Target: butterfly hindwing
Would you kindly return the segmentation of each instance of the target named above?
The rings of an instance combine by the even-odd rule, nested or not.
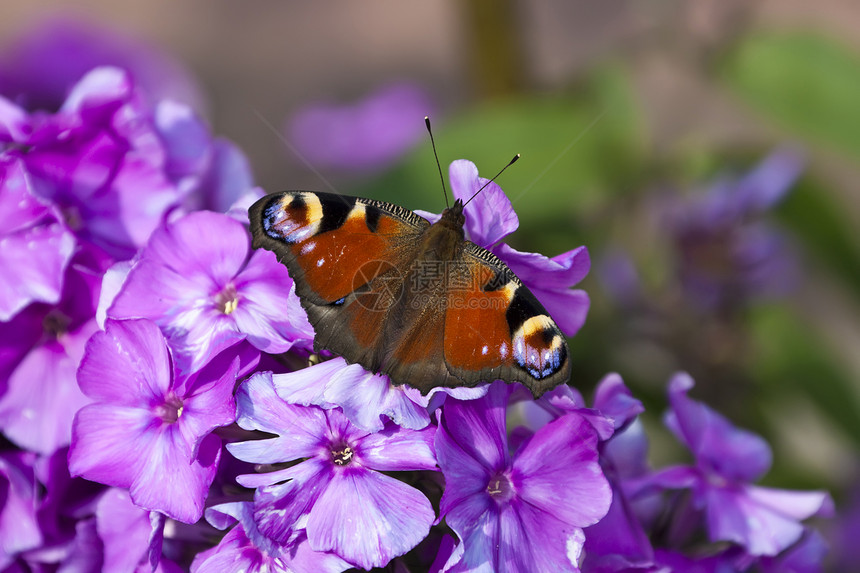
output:
[[[456,285],[449,290],[449,301],[445,316],[445,333],[444,354],[449,370],[469,386],[481,381],[499,379],[522,382],[537,396],[569,379],[570,365],[566,341],[563,334],[540,303],[503,262],[490,252],[467,241],[461,261],[453,270],[458,276],[448,279]]]
[[[447,303],[447,282],[445,276],[426,269],[444,265],[436,265],[437,261],[418,260],[412,262],[404,279],[398,307],[386,324],[385,371],[396,384],[405,381],[425,394],[431,389],[438,386],[454,387],[464,385],[464,381],[450,372],[444,359],[444,345],[445,335],[444,322]]]

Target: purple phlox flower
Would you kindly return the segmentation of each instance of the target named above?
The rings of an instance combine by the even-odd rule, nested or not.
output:
[[[0,96],[0,144],[0,150],[5,150],[12,143],[25,141],[31,132],[30,118],[26,111],[1,95]]]
[[[2,503],[0,503],[0,569],[4,569],[13,563],[17,555],[39,546],[43,541],[36,514],[38,490],[32,466],[35,456],[26,452],[2,452],[0,456],[0,488]]]
[[[223,212],[244,223],[248,221],[248,211],[251,205],[267,193],[261,188],[254,186],[248,161],[238,147],[223,138],[219,138],[214,141],[212,148],[212,161],[193,197],[199,197],[199,208]],[[195,206],[186,202],[186,209],[197,210]]]
[[[597,523],[585,529],[584,558],[581,566],[584,573],[616,573],[638,571],[651,571],[656,572],[664,570],[655,564],[654,550],[631,502],[624,496],[623,491],[618,485],[612,482],[612,502],[606,515]]]
[[[747,571],[752,564],[752,560],[746,555],[738,551],[738,547],[730,547],[714,554],[698,556],[689,556],[676,551],[661,549],[655,549],[655,573],[673,572],[696,573],[737,573]]]
[[[516,449],[533,436],[535,431],[567,413],[576,412],[591,420],[602,441],[609,438],[613,431],[611,420],[607,419],[595,410],[587,408],[584,399],[579,391],[567,385],[561,385],[546,393],[536,400],[527,392],[521,392],[519,387],[516,387],[509,398],[510,404],[509,411],[519,422],[508,435],[509,449]]]
[[[239,459],[260,464],[277,464],[305,458],[302,462],[287,468],[263,474],[241,476],[238,480],[244,486],[257,488],[254,500],[254,518],[261,534],[280,545],[292,547],[305,532],[310,548],[315,551],[334,553],[350,563],[366,569],[382,566],[413,548],[426,536],[435,517],[430,501],[418,490],[381,472],[436,469],[433,447],[434,425],[415,432],[389,423],[380,432],[370,433],[351,424],[340,411],[288,404],[276,395],[270,373],[253,375],[238,390],[238,423],[242,428],[277,434],[276,438],[228,444],[227,449]]]
[[[613,493],[612,505],[606,517],[596,524],[586,529],[585,561],[582,566],[588,571],[592,565],[612,565],[616,567],[622,564],[645,566],[653,563],[653,551],[645,530],[650,530],[665,512],[665,501],[660,491],[641,487],[641,483],[651,476],[652,471],[648,462],[648,442],[642,422],[635,418],[614,434],[611,439],[601,444],[600,464],[612,487]]]
[[[586,407],[585,401],[579,391],[569,385],[561,385],[546,393],[536,400],[526,399],[515,405],[525,423],[529,434],[548,423],[566,414],[575,412],[587,419],[597,432],[601,442],[605,442],[611,438],[615,432],[622,429],[644,410],[640,401],[634,398],[617,373],[610,373],[601,380],[595,392],[593,409]]]
[[[447,401],[440,414],[436,442],[437,459],[447,482],[440,507],[446,522],[461,540],[446,566],[445,571],[545,571],[576,570],[584,538],[582,528],[593,524],[605,515],[610,505],[610,487],[598,464],[598,435],[593,426],[580,414],[569,413],[542,427],[514,453],[510,453],[505,429],[508,400],[511,389],[496,381],[484,398],[467,402]]]
[[[343,358],[337,357],[310,367],[287,373],[272,375],[277,394],[288,403],[304,405],[315,405],[327,409],[339,407],[351,423],[369,432],[378,432],[384,428],[386,418],[405,428],[416,430],[426,427],[430,422],[430,413],[440,401],[436,396],[452,395],[459,399],[474,399],[486,393],[486,385],[477,388],[435,388],[426,396],[408,385],[393,386],[386,375],[373,374],[356,364],[347,364]]]
[[[255,202],[266,194],[265,191],[258,187],[253,187],[239,196],[224,212],[229,216],[244,224],[248,224],[249,220],[249,209]]]
[[[266,193],[254,186],[250,165],[244,154],[231,142],[223,138],[213,138],[208,127],[191,107],[172,100],[162,100],[153,107],[153,122],[166,151],[165,171],[168,178],[183,196],[183,207],[188,211],[206,209],[224,213],[246,194],[248,206]],[[247,222],[247,209],[244,209],[244,222]]]
[[[168,344],[157,326],[149,320],[106,321],[105,330],[94,334],[87,345],[78,375],[80,387],[94,402],[81,409],[75,417],[69,463],[71,474],[117,487],[129,488],[131,499],[140,507],[160,511],[176,520],[191,523],[200,518],[208,488],[214,477],[220,456],[221,440],[211,433],[215,428],[229,424],[236,418],[232,392],[241,359],[230,354],[216,358],[202,370],[188,376],[176,373]]]
[[[833,540],[833,549],[834,561],[837,565],[836,570],[847,571],[860,570],[860,546],[856,542],[860,533],[860,492],[859,483],[855,480],[853,491],[839,507],[838,515],[829,525],[832,532],[828,538]]]
[[[456,547],[456,541],[446,526],[436,523],[425,539],[406,555],[398,557],[391,561],[385,569],[391,573],[416,573],[421,572],[440,573]],[[437,474],[439,478],[439,494],[442,488],[441,476]]]
[[[42,543],[21,557],[34,570],[41,570],[46,565],[55,569],[60,564],[60,570],[71,570],[76,566],[85,571],[101,569],[102,545],[95,529],[94,510],[96,502],[105,488],[99,484],[69,476],[67,462],[68,448],[60,448],[51,455],[39,457],[35,465],[36,479],[44,488],[44,492],[34,504],[38,511],[38,522],[42,535]]]
[[[451,558],[451,557],[458,548],[457,541],[453,536],[445,534],[442,538],[437,551],[436,556],[429,569],[430,573],[438,573],[444,570],[446,564]]]
[[[519,223],[510,201],[497,184],[479,176],[477,168],[470,160],[458,160],[451,163],[448,170],[453,196],[467,202],[481,187],[486,186],[465,208],[466,221],[465,228],[467,238],[478,245],[491,251],[507,264],[544,306],[565,334],[572,337],[584,323],[590,303],[588,296],[583,290],[570,288],[586,276],[590,268],[590,259],[586,247],[580,247],[551,258],[537,253],[520,252],[499,241],[518,228]],[[439,220],[439,215],[418,211],[420,215],[431,221]]]
[[[153,571],[160,566],[162,570],[179,570],[178,566],[162,557],[161,550],[165,520],[164,515],[157,512],[151,512],[134,505],[127,491],[116,488],[109,488],[101,496],[96,507],[96,520],[97,530],[104,547],[104,560],[103,571]]]
[[[0,322],[0,398],[7,392],[9,379],[11,375],[23,359],[41,339],[44,333],[43,320],[47,312],[48,305],[34,304],[27,307],[10,320],[5,322]]]
[[[72,527],[74,532],[73,536],[66,543],[59,547],[45,545],[29,552],[22,558],[27,566],[19,571],[102,571],[102,545],[96,529],[95,517],[90,516],[75,522]]]
[[[353,566],[333,553],[316,552],[310,547],[304,532],[294,545],[288,548],[280,546],[260,533],[254,520],[253,504],[248,502],[231,502],[206,509],[206,519],[215,527],[222,530],[236,524],[222,539],[218,545],[197,555],[191,567],[191,573],[269,573],[336,573],[349,569]]]
[[[426,395],[422,395],[420,391],[408,385],[404,385],[403,391],[409,396],[412,401],[422,406],[427,408],[428,412],[432,412],[443,405],[446,400],[450,397],[459,400],[470,400],[482,397],[489,391],[489,384],[482,384],[475,387],[458,387],[454,388],[440,387],[432,388]]]
[[[583,246],[551,258],[546,257],[538,253],[526,253],[518,251],[503,243],[492,249],[529,288],[543,305],[564,333],[569,336],[576,334],[584,323],[590,306],[590,300],[585,290],[569,288],[582,280],[590,268],[590,259],[587,249]]]
[[[39,109],[53,111],[59,108],[73,85],[87,72],[96,67],[108,65],[126,69],[154,102],[168,97],[202,108],[203,97],[195,81],[178,62],[149,44],[129,38],[127,34],[119,34],[110,29],[67,17],[53,17],[40,23],[7,48],[0,64],[0,93],[31,110]]]
[[[251,252],[249,233],[240,223],[228,216],[210,212],[195,212],[163,227],[154,234],[129,274],[107,313],[112,318],[149,318],[161,327],[175,352],[178,368],[184,372],[196,371],[213,356],[244,339],[261,351],[279,353],[288,351],[296,341],[309,346],[314,333],[301,307],[286,269],[271,252],[260,250]]]
[[[6,436],[18,446],[44,454],[49,454],[70,442],[72,421],[77,410],[88,402],[76,383],[76,374],[87,340],[97,329],[94,317],[96,301],[99,294],[99,279],[98,275],[73,263],[66,273],[62,298],[56,306],[41,304],[30,305],[9,322],[0,323],[0,340],[3,348],[16,356],[10,358],[6,390],[0,399],[0,426]]]
[[[644,301],[643,289],[638,271],[630,255],[620,248],[614,247],[603,253],[597,266],[597,275],[607,294],[614,302],[624,308],[630,308],[636,306]]]
[[[627,388],[619,374],[615,373],[610,373],[601,380],[596,389],[593,402],[593,407],[611,420],[616,432],[621,432],[631,423],[635,420],[640,413],[644,412],[644,407],[638,399],[634,398],[631,391]]]
[[[71,223],[85,227],[108,225],[106,213],[129,210],[131,224],[146,225],[145,217],[156,219],[165,210],[153,200],[166,199],[174,207],[180,199],[187,210],[210,209],[223,212],[254,186],[249,164],[242,152],[228,140],[213,137],[191,102],[197,99],[162,89],[153,79],[170,84],[169,60],[159,61],[143,47],[124,46],[115,38],[105,38],[71,22],[59,21],[46,29],[55,36],[40,36],[21,50],[23,58],[35,68],[54,66],[52,78],[63,85],[48,95],[58,103],[45,108],[56,114],[27,114],[6,100],[0,101],[0,141],[48,148],[24,154],[37,172],[49,172],[51,157],[62,160],[77,181],[51,179],[45,195],[59,200]],[[132,197],[150,208],[133,214]],[[105,181],[113,193],[97,188],[103,177],[117,179]],[[116,253],[117,244],[109,246],[113,255],[127,258],[131,252]],[[130,235],[140,247],[143,241],[131,228]],[[3,83],[3,70],[0,64],[0,91]],[[22,94],[21,100],[40,95]],[[90,205],[96,197],[102,205]]]
[[[168,157],[148,109],[126,73],[116,68],[96,68],[81,79],[73,88],[60,110],[54,114],[32,114],[24,128],[4,131],[17,137],[5,137],[0,142],[8,144],[4,153],[7,157],[20,159],[26,171],[34,194],[56,205],[63,214],[67,225],[79,239],[92,243],[118,259],[128,258],[142,245],[171,209],[177,206],[183,196],[165,173]]]
[[[396,83],[384,86],[357,103],[350,105],[341,105],[326,103],[311,104],[295,112],[287,122],[286,133],[304,161],[317,168],[331,168],[347,170],[370,170],[384,168],[403,156],[419,141],[424,137],[425,129],[422,119],[432,113],[432,105],[426,93],[416,85],[407,83]]]
[[[829,494],[822,491],[791,491],[750,485],[769,469],[771,461],[770,448],[762,438],[748,431],[736,428],[725,418],[701,403],[686,396],[695,383],[686,373],[678,373],[671,379],[669,387],[671,411],[667,413],[665,421],[670,430],[690,449],[695,458],[695,467],[677,466],[666,468],[645,479],[643,484],[666,489],[690,489],[693,496],[694,507],[704,511],[706,529],[711,541],[731,541],[740,545],[752,556],[774,556],[799,540],[804,529],[800,521],[815,515],[827,516],[834,509]]]
[[[593,526],[586,528],[585,557],[581,567],[585,573],[603,573],[627,571],[661,571],[655,564],[653,549],[643,526],[643,520],[656,514],[663,508],[658,496],[649,492],[636,498],[631,497],[626,490],[626,480],[640,478],[650,473],[647,462],[647,442],[642,425],[637,417],[644,409],[641,403],[634,398],[619,376],[613,373],[606,376],[595,391],[594,406],[611,420],[615,428],[611,438],[601,444],[600,462],[612,488],[612,502],[606,516]]]
[[[74,237],[64,226],[53,208],[32,194],[28,178],[20,160],[5,157],[0,152],[0,267],[3,271],[0,275],[0,321],[7,321],[31,302],[57,303],[60,297],[64,272],[72,257],[75,245]]]
[[[5,571],[90,571],[101,570],[101,542],[95,530],[95,522],[89,510],[90,492],[98,493],[94,488],[75,489],[63,468],[66,450],[62,448],[57,454],[39,459],[31,453],[0,453],[0,499],[0,566]],[[83,494],[79,497],[67,495],[69,493]],[[47,493],[42,494],[44,484]]]
[[[426,427],[430,422],[430,416],[426,408],[412,401],[402,387],[392,386],[386,376],[370,373],[358,364],[347,364],[343,358],[338,357],[291,373],[275,374],[272,378],[277,394],[288,403],[306,405],[316,405],[326,409],[340,407],[347,418],[351,423],[369,432],[377,432],[383,429],[386,418],[403,427],[416,430]]]
[[[772,458],[770,448],[764,439],[754,433],[734,427],[727,419],[704,404],[690,399],[686,394],[694,385],[692,378],[685,373],[678,373],[669,382],[669,397],[671,409],[665,416],[664,422],[680,441],[690,449],[696,459],[696,464],[706,472],[723,477],[728,480],[750,482],[758,480],[770,469]]]
[[[600,463],[612,489],[612,501],[607,514],[598,522],[585,529],[584,559],[581,566],[583,571],[603,573],[632,570],[649,570],[653,565],[653,550],[637,515],[636,508],[623,492],[623,480],[631,475],[637,477],[645,473],[647,446],[641,427],[636,418],[644,409],[640,401],[634,398],[617,373],[610,373],[601,380],[595,392],[593,408],[587,408],[581,394],[570,386],[560,386],[545,394],[539,399],[520,402],[516,406],[529,429],[517,427],[509,440],[529,438],[535,430],[566,414],[574,413],[582,417],[592,425],[599,437]]]
[[[776,557],[764,557],[760,559],[759,567],[762,573],[822,573],[823,565],[828,549],[827,544],[821,534],[813,529],[807,529],[799,541]],[[853,570],[837,568],[832,570],[848,571]]]
[[[100,329],[104,329],[106,321],[108,317],[108,310],[122,288],[131,270],[138,261],[138,256],[135,259],[120,261],[110,266],[103,274],[100,294],[95,316],[98,325]]]
[[[789,238],[760,219],[761,215],[785,196],[802,170],[803,160],[796,150],[786,148],[776,151],[751,172],[738,180],[720,180],[706,193],[683,203],[673,205],[668,214],[670,231],[678,252],[680,279],[693,300],[708,308],[728,304],[752,295],[782,293],[795,282],[797,272],[795,259],[789,248]]]
[[[708,192],[690,203],[683,215],[690,220],[696,220],[701,226],[721,226],[737,223],[752,215],[767,211],[783,199],[802,172],[804,165],[803,154],[797,149],[786,147],[774,152],[763,160],[757,167],[741,178],[723,178],[712,185]]]

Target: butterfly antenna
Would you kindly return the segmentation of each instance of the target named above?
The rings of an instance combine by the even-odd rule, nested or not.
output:
[[[435,142],[432,132],[429,116],[424,116],[425,124],[431,139],[431,144],[433,151],[438,170],[442,184],[443,192],[445,199],[446,203],[446,207],[449,207],[448,197],[444,178],[436,149]]]
[[[494,177],[489,180],[464,203],[464,208],[473,199],[485,188],[491,183],[495,181],[505,170],[513,164],[520,158],[520,154],[516,154],[509,162],[509,163],[500,170]]]

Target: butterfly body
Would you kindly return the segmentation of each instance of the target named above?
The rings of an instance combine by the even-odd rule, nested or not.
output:
[[[296,291],[315,331],[315,349],[327,349],[375,373],[386,374],[395,385],[407,383],[425,393],[435,387],[473,386],[498,379],[522,382],[537,396],[568,379],[570,368],[565,337],[536,299],[506,265],[492,253],[465,239],[463,203],[459,199],[433,224],[413,212],[392,204],[368,199],[304,191],[293,191],[262,197],[249,210],[254,247],[270,250],[286,265],[296,285]]]

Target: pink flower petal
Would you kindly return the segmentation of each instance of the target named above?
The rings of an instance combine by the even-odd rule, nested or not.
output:
[[[518,497],[530,505],[556,517],[565,523],[579,527],[592,525],[605,515],[611,501],[611,489],[597,461],[597,434],[592,425],[581,415],[573,413],[564,416],[538,430],[528,443],[518,452],[513,464],[512,482],[517,492]],[[561,489],[567,493],[560,498],[557,492]]]
[[[551,259],[538,253],[528,253],[520,252],[503,243],[493,249],[494,253],[501,258],[531,291],[567,336],[574,336],[584,324],[590,305],[590,299],[585,291],[570,288],[585,275],[590,267],[590,262],[587,251],[584,246]]]
[[[239,297],[236,309],[232,314],[239,331],[247,335],[250,343],[260,350],[271,353],[281,353],[290,349],[294,341],[299,339],[312,340],[315,334],[298,300],[292,280],[289,276],[285,266],[280,264],[273,253],[257,249],[253,254],[245,267],[233,281]]]
[[[3,492],[3,503],[0,509],[0,561],[10,555],[36,548],[44,542],[37,515],[37,484],[32,467],[32,454],[9,452],[4,452],[0,457],[0,486]]]
[[[488,471],[493,472],[507,466],[510,456],[507,450],[507,439],[505,425],[507,401],[510,389],[505,383],[497,382],[492,384],[485,398],[466,402],[450,401],[446,402],[440,421],[440,429],[469,456]]]
[[[501,570],[498,559],[498,546],[500,522],[497,513],[493,511],[471,511],[475,518],[461,521],[468,523],[468,527],[459,527],[449,524],[462,540],[454,551],[443,569],[447,573],[489,573]]]
[[[312,509],[307,524],[308,539],[312,548],[317,551],[332,551],[348,561],[366,569],[384,566],[393,558],[410,550],[426,536],[435,517],[431,504],[422,493],[398,480],[376,472],[354,471],[347,470],[336,473]]]
[[[259,463],[275,463],[313,456],[320,448],[327,425],[325,413],[318,408],[297,406],[286,403],[276,394],[272,384],[272,374],[267,372],[256,374],[242,384],[237,392],[238,424],[243,428],[249,430],[260,430],[278,435],[279,437],[261,441],[243,442],[231,444],[227,447],[233,455],[243,460]]]
[[[577,563],[569,554],[569,543],[580,547],[574,547],[573,556],[578,556],[584,536],[580,529],[558,519],[552,514],[534,507],[527,503],[513,503],[503,507],[499,515],[499,533],[496,543],[496,570],[526,573],[532,571],[557,571],[576,570]]]
[[[33,349],[18,366],[10,377],[8,390],[0,399],[0,425],[8,438],[18,446],[44,454],[50,454],[58,448],[70,444],[72,423],[76,412],[90,401],[80,390],[75,379],[75,373],[83,350],[70,344],[68,350],[56,341]],[[95,330],[95,324],[92,320],[78,332],[66,334],[67,337],[78,337],[84,340]]]
[[[380,471],[435,470],[436,466],[434,447],[435,426],[431,426],[419,431],[402,430],[399,426],[390,425],[386,429],[369,435],[361,439],[356,449],[356,455],[361,464],[369,468]]]
[[[153,447],[154,438],[149,429],[155,424],[160,424],[151,413],[136,408],[98,404],[90,404],[78,411],[74,421],[69,458],[69,470],[72,476],[82,476],[87,479],[118,487],[127,488],[131,486],[143,464],[148,463],[150,451]]]
[[[140,468],[130,489],[130,495],[135,504],[152,510],[159,511],[174,519],[187,523],[194,523],[202,517],[206,495],[215,475],[220,457],[221,441],[216,435],[210,434],[205,438],[200,446],[197,458],[189,460],[184,453],[185,448],[176,446],[174,433],[169,430],[161,434],[148,453],[146,461]]]
[[[21,162],[2,160],[0,164],[0,267],[3,271],[0,275],[0,321],[7,321],[31,302],[57,303],[60,298],[66,269],[72,257],[76,244],[74,236],[61,224],[50,210],[32,195],[28,177]]]
[[[91,399],[132,406],[161,403],[169,391],[173,380],[169,350],[159,328],[150,320],[131,320],[121,321],[107,320],[105,331],[94,334],[88,343],[78,375],[78,382],[83,392]]]
[[[449,177],[454,197],[466,202],[483,186],[487,185],[467,206],[465,211],[466,221],[465,227],[469,239],[484,248],[489,248],[496,243],[517,229],[519,224],[517,216],[511,205],[510,201],[502,190],[495,182],[487,184],[489,180],[478,176],[478,169],[470,160],[456,160],[449,165]]]
[[[282,546],[294,541],[304,523],[304,519],[316,506],[321,495],[326,491],[332,479],[332,469],[330,464],[326,464],[314,457],[288,469],[279,479],[289,476],[289,481],[274,484],[257,489],[254,503],[254,518],[261,533]],[[315,551],[326,550],[314,546]]]
[[[127,491],[112,487],[102,495],[96,506],[96,522],[98,534],[104,546],[104,571],[132,571],[140,561],[144,560],[149,546],[149,539],[153,528],[150,518],[150,512],[134,505]]]
[[[371,374],[356,364],[348,365],[340,356],[295,372],[273,376],[277,393],[288,402],[306,405],[314,404],[326,409],[339,406],[350,422],[363,429],[373,432],[381,431],[384,426],[383,416],[406,428],[421,429],[429,424],[430,418],[426,408],[415,402],[405,388],[392,386],[387,376]]]
[[[764,474],[770,466],[772,458],[770,447],[764,439],[749,431],[734,427],[730,421],[704,404],[690,398],[687,393],[695,385],[692,379],[687,373],[678,373],[670,380],[669,397],[672,409],[665,417],[665,423],[680,440],[686,444],[696,457],[697,465],[728,479],[748,482],[756,480]]]

